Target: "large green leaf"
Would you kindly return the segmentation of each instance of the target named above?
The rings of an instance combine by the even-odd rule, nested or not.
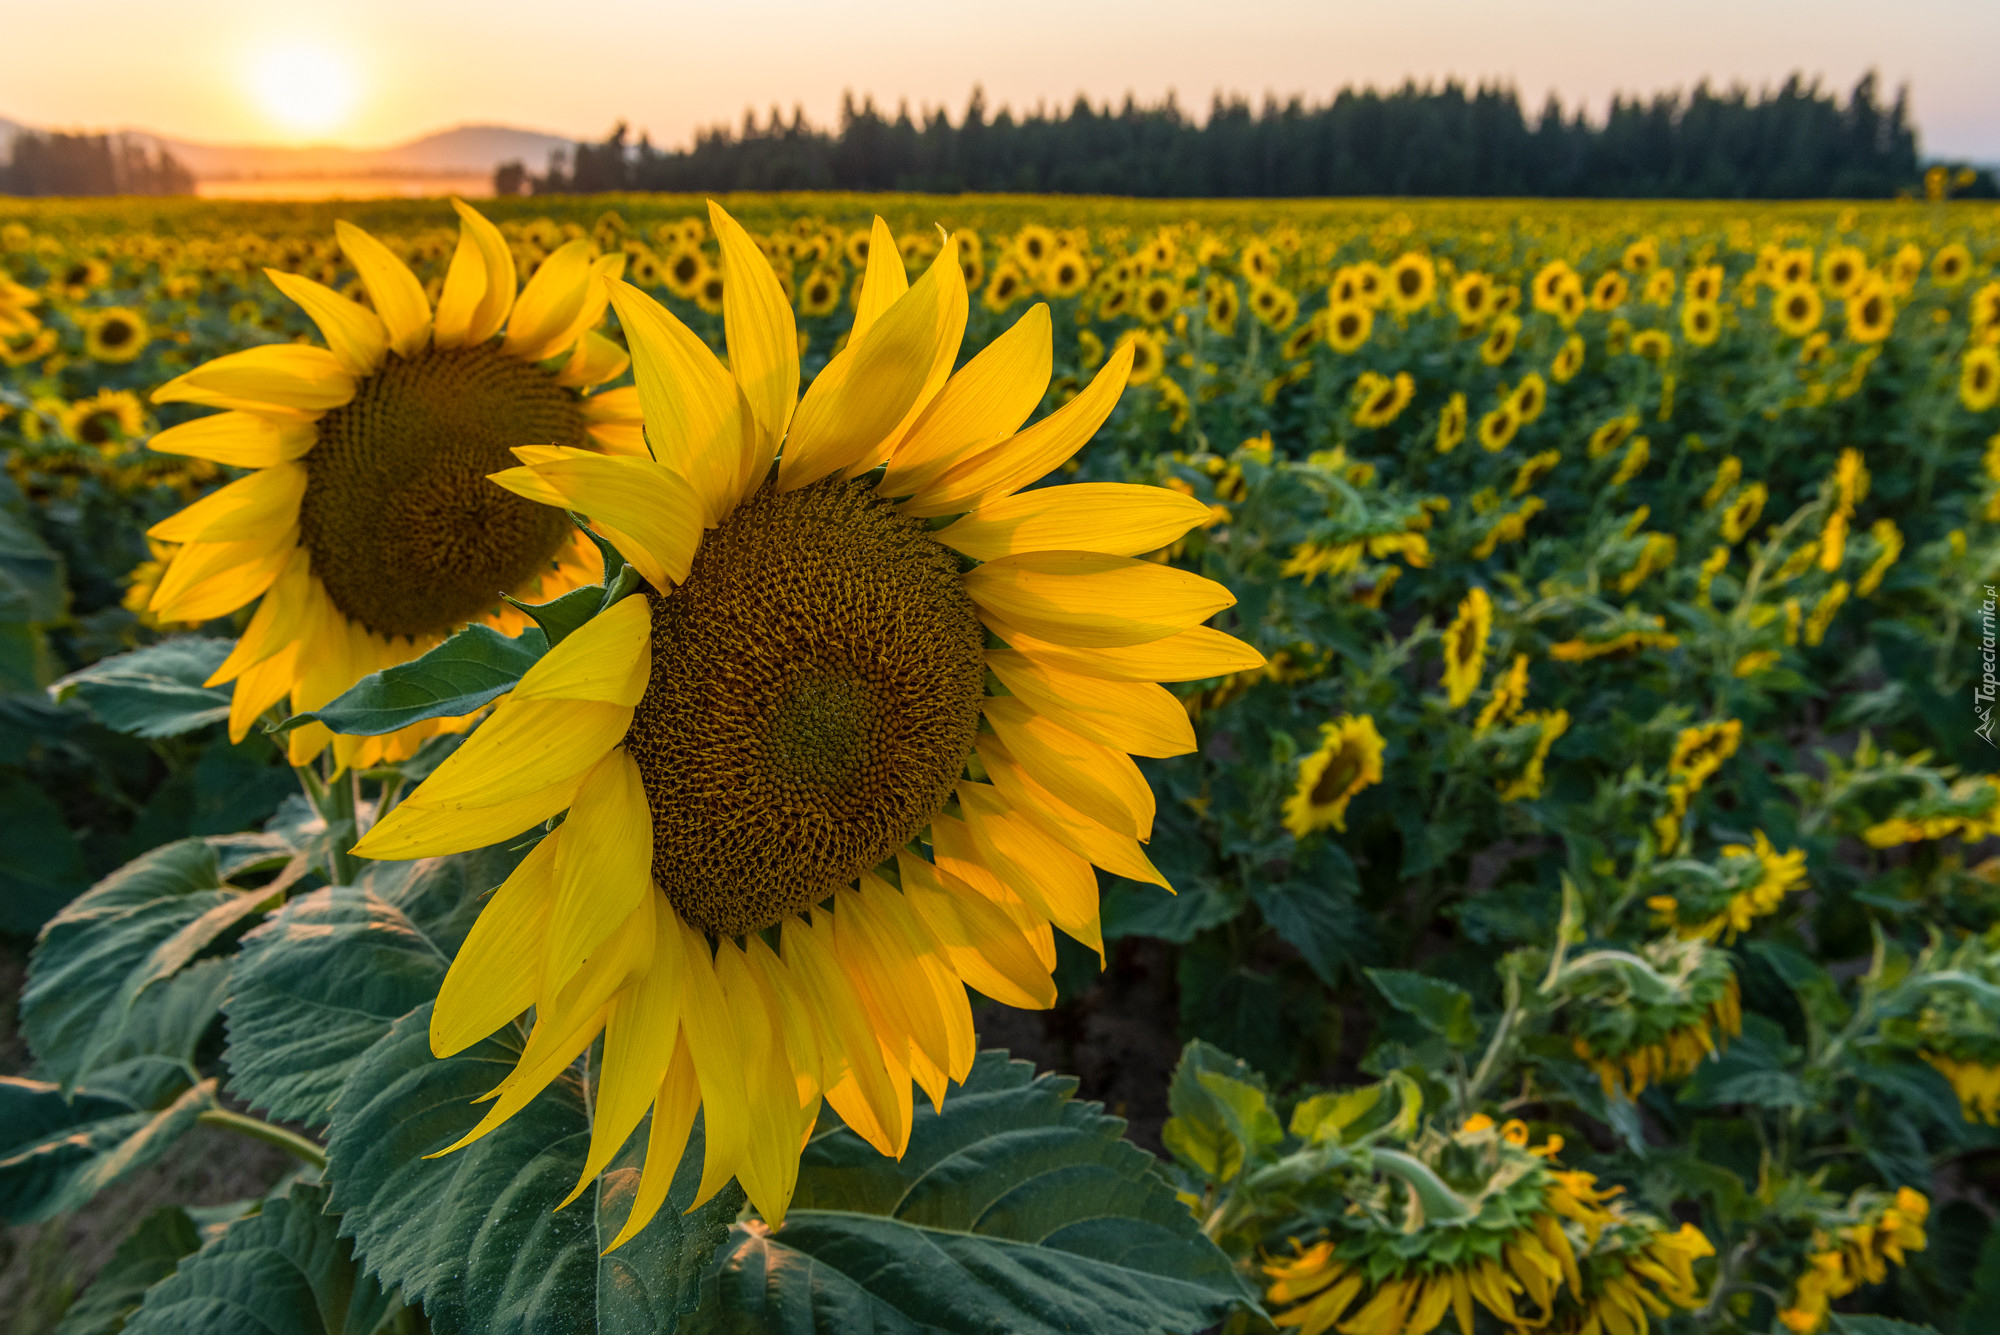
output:
[[[511,639],[484,625],[473,624],[416,659],[368,675],[324,707],[287,719],[282,726],[290,729],[316,720],[342,735],[383,735],[422,720],[468,715],[506,693],[548,649],[547,636],[536,626]]]
[[[244,938],[234,964],[228,1008],[230,1091],[280,1120],[323,1125],[343,1082],[355,1063],[400,1017],[436,995],[448,961],[396,907],[357,887],[328,887],[294,901]]]
[[[594,1187],[569,1209],[555,1211],[582,1171],[590,1131],[581,1082],[566,1075],[507,1123],[467,1148],[434,1160],[423,1157],[452,1144],[480,1119],[485,1106],[473,1104],[506,1077],[520,1053],[521,1039],[513,1027],[449,1059],[430,1055],[428,1003],[404,1017],[358,1062],[335,1105],[328,1148],[334,1207],[371,1273],[421,1303],[434,1332],[452,1333],[666,1332],[694,1304],[704,1266],[744,1199],[733,1185],[699,1209],[685,1214],[699,1181],[703,1144],[699,1121],[663,1209],[635,1239],[610,1256],[599,1255],[623,1224],[636,1183],[645,1124]]]
[[[159,1208],[122,1240],[113,1255],[57,1325],[54,1335],[115,1335],[124,1328],[150,1288],[173,1273],[182,1258],[195,1252],[202,1244],[201,1230],[187,1210],[177,1205]]]
[[[762,1331],[775,1335],[844,1335],[848,1332],[1090,1332],[1101,1335],[1202,1331],[1251,1298],[1225,1255],[1205,1238],[1146,1153],[1121,1139],[1124,1122],[1072,1097],[1076,1083],[987,1051],[940,1113],[920,1108],[904,1159],[885,1159],[845,1127],[820,1131],[806,1149],[792,1211],[782,1229],[739,1223],[707,1279],[693,1328],[702,1332]]]
[[[297,1183],[286,1196],[268,1199],[259,1213],[234,1221],[221,1236],[182,1261],[175,1273],[146,1292],[142,1307],[124,1328],[131,1335],[368,1335],[388,1327],[398,1308],[398,1302],[356,1264],[350,1244],[339,1235],[340,1220],[326,1213],[327,1188]]]
[[[106,1186],[152,1162],[195,1125],[201,1113],[215,1106],[213,1080],[192,1086],[162,1110],[148,1110],[119,1095],[82,1089],[68,1093],[52,1083],[0,1076],[0,1218],[12,1223],[37,1222],[78,1208]]]
[[[1405,970],[1369,969],[1365,973],[1386,999],[1399,1010],[1411,1015],[1454,1047],[1469,1048],[1478,1042],[1479,1031],[1473,1017],[1471,995],[1454,983]]]
[[[105,1057],[133,1021],[135,1004],[147,988],[167,980],[270,903],[268,891],[240,891],[222,882],[216,851],[204,840],[190,839],[160,847],[111,874],[69,905],[46,926],[33,954],[29,979],[21,997],[21,1025],[44,1073],[72,1086]]]
[[[1195,1039],[1186,1046],[1169,1085],[1169,1104],[1172,1114],[1162,1130],[1162,1140],[1168,1149],[1208,1178],[1225,1182],[1239,1174],[1248,1158],[1283,1141],[1283,1131],[1260,1080],[1246,1064],[1210,1044]]]
[[[203,685],[235,647],[231,640],[182,635],[122,655],[110,656],[59,680],[50,689],[58,700],[78,699],[103,723],[114,730],[149,738],[162,738],[181,734],[227,719],[234,688]]]

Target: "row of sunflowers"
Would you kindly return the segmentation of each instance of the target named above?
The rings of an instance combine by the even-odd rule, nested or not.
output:
[[[33,1068],[0,1082],[0,1198],[12,1223],[55,1221],[203,1127],[279,1145],[299,1164],[264,1197],[138,1229],[62,1329],[181,1331],[271,1298],[273,1273],[344,1303],[346,1329],[849,1329],[1393,1332],[1975,1330],[2000,1286],[2000,767],[1991,754],[2000,522],[2000,214],[1974,205],[1212,204],[801,196],[299,206],[62,202],[0,211],[0,806],[9,814],[0,929],[36,939],[19,1013]],[[1077,1070],[1124,1118],[979,1045],[984,1031]],[[1152,1045],[1122,1067],[1092,1047],[1108,1016]]]

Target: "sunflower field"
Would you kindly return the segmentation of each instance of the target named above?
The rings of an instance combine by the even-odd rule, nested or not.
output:
[[[1342,1335],[1986,1331],[2000,1278],[2000,211],[1987,204],[1229,203],[817,194],[258,205],[169,200],[0,204],[0,992],[0,1308],[28,1332],[1338,1332]]]

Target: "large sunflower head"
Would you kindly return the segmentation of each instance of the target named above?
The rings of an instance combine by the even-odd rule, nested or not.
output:
[[[1038,304],[954,376],[968,298],[954,241],[912,286],[886,226],[876,222],[850,340],[802,395],[792,307],[748,233],[717,207],[728,366],[666,309],[622,283],[611,295],[633,351],[648,454],[615,458],[563,444],[526,447],[496,481],[511,494],[582,512],[645,582],[550,650],[461,748],[360,842],[364,856],[406,858],[484,846],[563,816],[491,901],[445,981],[431,1034],[438,1053],[459,1050],[534,1007],[529,1046],[474,1139],[513,1115],[602,1032],[605,1050],[587,1182],[654,1108],[646,1169],[622,1242],[660,1208],[697,1107],[707,1107],[703,1197],[735,1176],[770,1223],[783,1221],[802,1141],[823,1100],[883,1153],[901,1154],[911,1130],[913,1079],[936,1102],[974,1056],[965,983],[1012,1005],[1052,1004],[1053,927],[1101,951],[1095,867],[1165,885],[1144,854],[1154,798],[1129,755],[1177,755],[1195,746],[1185,708],[1155,682],[1213,677],[1262,665],[1261,655],[1201,623],[1234,601],[1218,584],[1142,558],[1207,520],[1208,507],[1170,490],[1105,483],[1028,490],[1089,440],[1113,408],[1133,363],[1128,343],[1070,403],[1023,430],[1049,386],[1053,355],[1048,307]]]
[[[199,404],[226,410],[160,432],[150,448],[254,471],[150,529],[156,539],[181,545],[152,598],[151,611],[165,621],[202,622],[263,599],[214,683],[236,681],[230,731],[239,740],[262,712],[289,694],[293,710],[315,709],[369,673],[413,657],[466,623],[479,619],[511,631],[527,624],[502,595],[550,596],[596,578],[597,551],[557,512],[492,487],[487,475],[512,463],[511,446],[542,443],[589,452],[639,449],[637,392],[582,393],[624,373],[628,356],[595,330],[623,255],[593,259],[589,242],[572,241],[549,255],[517,296],[514,259],[498,228],[460,202],[462,231],[434,312],[418,278],[384,244],[356,226],[337,224],[340,247],[359,274],[371,304],[365,307],[300,274],[265,271],[316,322],[328,346],[273,344],[218,358],[160,387],[154,402]],[[291,760],[303,765],[333,741],[339,765],[399,758],[446,724],[431,722],[387,737],[337,739],[315,723],[290,734]]]

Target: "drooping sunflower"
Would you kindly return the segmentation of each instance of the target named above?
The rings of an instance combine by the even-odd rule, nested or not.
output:
[[[953,376],[968,301],[953,242],[912,286],[879,219],[852,338],[801,397],[794,319],[769,265],[737,222],[712,204],[725,276],[727,367],[696,335],[638,290],[619,285],[611,296],[634,353],[650,456],[609,458],[572,447],[527,447],[495,481],[516,494],[585,513],[646,582],[551,649],[463,746],[356,847],[366,857],[408,858],[487,845],[568,813],[493,896],[445,980],[432,1025],[433,1050],[449,1055],[535,1008],[527,1049],[470,1142],[518,1111],[603,1031],[592,1141],[580,1191],[654,1108],[644,1174],[618,1243],[645,1226],[663,1202],[697,1108],[707,1109],[703,1198],[735,1176],[773,1227],[784,1219],[804,1138],[824,1101],[884,1154],[900,1155],[912,1130],[912,1079],[936,1102],[974,1056],[965,982],[1010,1005],[1052,1005],[1053,927],[1101,950],[1094,865],[1164,885],[1144,854],[1154,799],[1129,756],[1193,750],[1186,710],[1155,681],[1214,677],[1262,665],[1261,655],[1201,623],[1235,600],[1217,584],[1138,556],[1208,520],[1208,506],[1168,489],[1094,483],[1014,493],[1057,468],[1094,435],[1120,396],[1132,359],[1122,348],[1069,404],[1022,431],[1053,370],[1050,312],[1040,303]]]
[[[593,260],[588,241],[573,241],[549,255],[517,298],[514,259],[497,227],[460,202],[462,229],[435,311],[415,275],[379,241],[350,223],[337,223],[340,244],[370,294],[372,311],[299,274],[265,271],[318,324],[328,346],[268,345],[218,358],[160,387],[154,402],[198,404],[225,410],[160,432],[150,448],[255,470],[150,529],[151,538],[181,544],[151,601],[162,620],[201,622],[263,599],[211,684],[236,681],[229,728],[239,741],[262,712],[289,694],[294,711],[316,709],[373,671],[408,660],[470,621],[483,621],[512,633],[528,623],[501,595],[544,599],[598,578],[598,552],[560,514],[494,489],[484,475],[511,462],[510,446],[535,442],[618,452],[640,449],[636,391],[580,394],[623,373],[629,359],[595,331],[623,256]],[[289,734],[291,763],[304,765],[331,742],[340,766],[400,758],[443,725],[433,721],[381,738],[339,738],[313,723]]]
[[[1393,422],[1409,404],[1414,394],[1414,379],[1408,372],[1399,372],[1392,377],[1373,371],[1365,371],[1354,386],[1352,419],[1356,425],[1366,428],[1385,426]]]
[[[1385,742],[1370,715],[1342,715],[1322,725],[1320,746],[1301,761],[1294,793],[1284,803],[1284,823],[1300,839],[1319,829],[1331,827],[1344,833],[1346,812],[1353,796],[1382,779]]]

